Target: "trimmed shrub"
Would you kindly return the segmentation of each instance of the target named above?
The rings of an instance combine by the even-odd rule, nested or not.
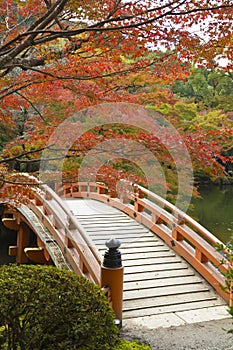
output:
[[[56,349],[69,350],[78,349],[82,350],[87,349],[92,350],[108,350],[113,349],[118,342],[118,330],[114,323],[114,315],[105,297],[99,288],[84,278],[77,275],[71,272],[48,266],[12,265],[2,265],[0,271],[0,348],[14,350],[49,350]]]

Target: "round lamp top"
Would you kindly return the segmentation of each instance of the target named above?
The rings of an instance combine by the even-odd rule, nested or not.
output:
[[[117,249],[119,248],[121,244],[120,240],[113,238],[105,242],[106,247],[110,249]]]

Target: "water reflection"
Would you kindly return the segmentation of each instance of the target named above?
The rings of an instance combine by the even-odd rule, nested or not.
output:
[[[193,199],[191,204],[194,204],[194,210],[190,212],[191,215],[197,218],[199,222],[211,232],[218,238],[224,242],[228,241],[233,233],[233,186],[226,186],[221,188],[217,186],[210,185],[199,188],[202,198],[203,199]]]

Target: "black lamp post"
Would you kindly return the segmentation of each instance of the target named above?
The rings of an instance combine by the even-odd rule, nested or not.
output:
[[[121,252],[117,249],[120,247],[121,243],[120,241],[114,238],[111,239],[105,242],[105,244],[108,249],[105,253],[104,255],[103,266],[107,268],[118,268],[122,267],[122,265]]]

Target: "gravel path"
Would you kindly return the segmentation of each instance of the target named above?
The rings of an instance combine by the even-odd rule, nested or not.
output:
[[[233,334],[227,332],[227,330],[233,329],[233,318],[229,318],[225,319],[191,324],[175,327],[151,329],[139,327],[133,327],[129,328],[123,327],[122,332],[122,337],[128,340],[138,339],[140,342],[149,344],[153,350],[233,350]]]

